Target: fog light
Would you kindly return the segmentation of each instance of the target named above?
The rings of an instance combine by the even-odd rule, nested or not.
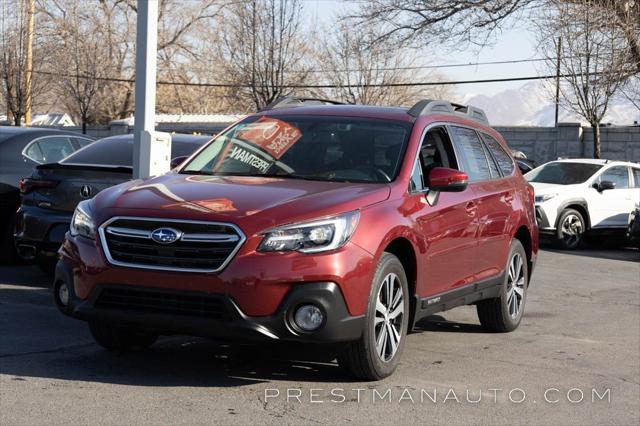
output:
[[[324,317],[323,313],[317,306],[311,305],[304,305],[296,310],[294,319],[297,326],[304,331],[313,331],[318,329],[322,324]]]

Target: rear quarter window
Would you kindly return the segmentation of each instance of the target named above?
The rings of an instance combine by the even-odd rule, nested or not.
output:
[[[494,138],[488,134],[482,133],[482,137],[491,153],[495,159],[500,169],[505,176],[509,175],[513,172],[514,168],[514,163],[511,157],[504,149],[500,143]]]

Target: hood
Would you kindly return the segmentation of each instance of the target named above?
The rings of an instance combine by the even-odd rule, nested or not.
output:
[[[113,216],[121,215],[136,216],[147,216],[195,220],[226,221],[240,225],[249,223],[249,227],[262,228],[336,214],[361,208],[383,201],[389,197],[391,187],[387,184],[362,184],[278,178],[185,175],[174,173],[170,173],[150,179],[130,181],[101,192],[95,199],[93,209],[99,223]]]
[[[551,193],[561,193],[574,191],[578,188],[583,186],[585,184],[568,185],[564,185],[547,183],[533,182],[528,182],[533,186],[535,195],[543,195]]]

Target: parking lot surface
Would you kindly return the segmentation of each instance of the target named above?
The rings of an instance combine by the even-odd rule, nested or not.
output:
[[[332,424],[402,424],[409,423],[462,424],[640,424],[640,252],[633,250],[582,250],[574,253],[542,251],[528,295],[525,317],[519,329],[509,334],[486,334],[480,327],[473,307],[460,308],[420,321],[417,332],[409,335],[401,363],[395,375],[379,383],[350,382],[333,362],[312,347],[284,345],[237,345],[184,337],[164,337],[149,351],[123,355],[107,353],[94,343],[84,323],[64,317],[53,307],[48,288],[49,279],[32,267],[0,267],[0,425],[37,424],[203,424],[207,423]]]

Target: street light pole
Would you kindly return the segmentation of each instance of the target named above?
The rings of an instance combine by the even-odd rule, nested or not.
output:
[[[147,178],[150,174],[150,154],[155,125],[156,79],[157,45],[158,0],[137,0],[136,65],[135,90],[134,152],[133,157],[133,178]]]

